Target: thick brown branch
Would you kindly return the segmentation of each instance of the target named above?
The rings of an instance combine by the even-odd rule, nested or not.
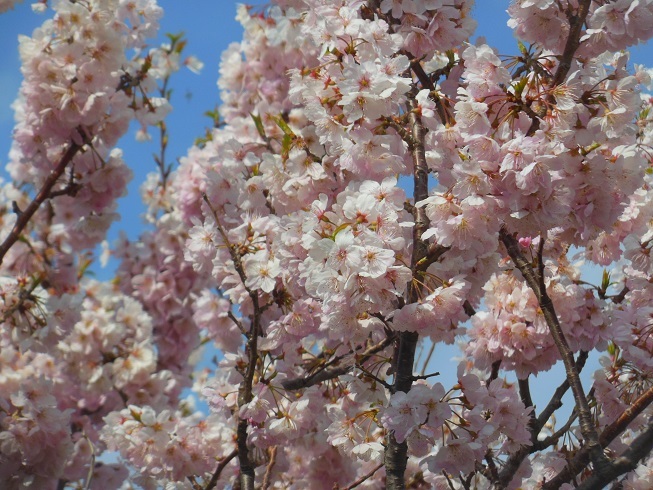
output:
[[[570,30],[562,56],[561,56],[557,70],[554,76],[554,85],[558,85],[562,83],[569,72],[571,68],[571,62],[580,44],[580,39],[583,27],[587,17],[592,0],[580,0],[578,9],[575,14],[571,13],[568,17],[570,24]]]
[[[619,418],[605,428],[600,436],[599,441],[602,446],[606,447],[628,427],[632,421],[648,407],[653,401],[653,387],[651,387],[630,405]],[[553,479],[543,486],[543,490],[553,490],[559,488],[561,484],[569,481],[587,466],[589,459],[588,449],[585,447],[579,451],[571,462],[557,475]]]
[[[63,174],[68,165],[82,147],[73,142],[71,142],[54,169],[50,173],[41,187],[39,191],[27,208],[18,214],[17,219],[10,233],[0,246],[0,266],[6,254],[19,238],[30,220],[45,200],[51,197],[51,193],[58,180]]]
[[[649,419],[647,429],[631,442],[628,449],[619,457],[610,463],[608,467],[599,473],[595,472],[578,487],[579,490],[599,490],[603,489],[606,483],[613,480],[624,474],[637,468],[638,462],[649,454],[653,448],[653,416]]]
[[[426,160],[424,142],[425,130],[417,109],[417,104],[413,93],[409,99],[409,117],[412,134],[413,144],[411,148],[413,159],[414,203],[428,198],[428,168]],[[413,379],[413,368],[418,337],[417,333],[404,331],[399,334],[399,345],[395,356],[396,360],[392,393],[399,391],[408,393],[412,387]],[[404,476],[407,460],[407,445],[405,441],[401,443],[397,442],[392,432],[387,437],[387,444],[384,461],[386,469],[386,489],[401,490],[405,488]],[[413,207],[413,214],[415,222],[413,229],[413,251],[411,259],[411,268],[414,278],[418,269],[418,265],[428,254],[428,246],[421,238],[422,234],[428,229],[429,223],[424,207]],[[408,303],[418,302],[420,294],[419,287],[416,281],[411,281],[408,288]],[[395,326],[399,331],[402,326]]]

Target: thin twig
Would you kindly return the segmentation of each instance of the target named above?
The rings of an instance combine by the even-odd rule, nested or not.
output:
[[[211,480],[207,484],[203,490],[211,490],[216,487],[219,478],[221,474],[224,469],[238,454],[238,449],[236,448],[230,453],[221,460],[212,476]]]
[[[420,373],[421,376],[424,376],[429,363],[431,358],[433,355],[435,349],[436,343],[432,342],[428,353],[425,359],[421,370]]]
[[[426,375],[417,375],[413,376],[413,381],[421,380],[425,380],[431,377],[439,376],[440,374],[440,372],[436,372]]]
[[[267,490],[270,484],[270,480],[272,469],[276,461],[277,446],[272,446],[269,451],[270,457],[264,476],[262,486],[262,490]]]
[[[341,490],[351,490],[357,487],[373,476],[382,466],[383,468],[383,463],[379,463],[373,470],[366,474],[361,477],[346,487],[345,487]]]
[[[536,451],[540,451],[556,444],[561,437],[571,428],[571,426],[577,418],[578,413],[574,410],[565,424],[551,435],[547,437],[540,441],[536,441],[531,449],[531,453]]]

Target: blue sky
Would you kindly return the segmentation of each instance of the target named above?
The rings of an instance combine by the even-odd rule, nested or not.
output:
[[[195,75],[184,69],[173,78],[171,86],[174,91],[172,102],[174,109],[167,120],[170,136],[168,151],[169,163],[186,154],[187,150],[211,122],[202,114],[220,102],[216,83],[221,52],[232,42],[240,40],[243,31],[235,19],[237,3],[230,0],[158,0],[165,12],[162,22],[160,43],[164,34],[184,31],[188,40],[187,54],[194,54],[205,63],[202,74]],[[11,142],[13,115],[10,105],[16,96],[21,80],[16,38],[20,34],[29,34],[44,21],[44,16],[33,14],[29,5],[29,0],[0,16],[0,45],[4,48],[0,53],[0,165],[4,167]],[[119,201],[119,212],[122,218],[110,230],[109,241],[114,240],[122,229],[131,239],[136,239],[144,226],[139,216],[144,210],[137,191],[146,174],[156,169],[151,153],[157,152],[157,140],[154,136],[152,143],[137,143],[134,139],[134,128],[120,143],[126,163],[133,169],[135,177],[129,187],[129,195]],[[505,11],[510,0],[478,0],[473,15],[479,24],[477,35],[482,36],[503,55],[519,53],[511,31],[506,25],[508,17]],[[555,368],[552,372],[541,375],[550,388],[533,392],[536,403],[543,404],[543,398],[562,378],[561,370]],[[653,66],[653,48],[650,44],[633,50],[632,61]],[[452,349],[437,349],[434,361],[441,366],[453,355]],[[449,386],[455,376],[455,368],[449,363],[451,371],[438,379]],[[97,278],[108,279],[113,275],[110,268],[102,271],[96,269]],[[263,1],[248,3],[262,5]]]

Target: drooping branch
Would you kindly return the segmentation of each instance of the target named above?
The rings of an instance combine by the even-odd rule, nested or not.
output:
[[[74,157],[82,147],[74,142],[71,142],[55,167],[50,173],[34,198],[25,210],[19,211],[16,222],[6,239],[0,245],[0,265],[1,265],[7,253],[19,238],[22,233],[33,216],[43,203],[46,200],[52,197],[52,190]]]

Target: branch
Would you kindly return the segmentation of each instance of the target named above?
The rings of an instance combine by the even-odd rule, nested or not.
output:
[[[234,448],[234,450],[221,460],[216,469],[211,479],[207,484],[203,490],[211,490],[216,487],[219,478],[221,473],[231,460],[235,458],[238,454],[238,450]]]
[[[569,388],[569,382],[567,379],[557,388],[548,404],[539,417],[535,418],[535,412],[531,411],[530,425],[531,435],[533,444],[530,446],[523,446],[516,452],[511,455],[503,466],[499,476],[499,488],[505,488],[512,480],[523,461],[528,455],[541,450],[557,442],[560,436],[569,429],[571,421],[575,420],[576,415],[572,415],[566,425],[553,435],[547,438],[543,441],[538,441],[537,437],[553,412],[562,406],[562,398]],[[522,380],[518,380],[520,384],[520,395],[526,406],[533,406],[530,397],[530,388],[527,386],[522,387]],[[576,362],[576,368],[581,371],[587,359],[588,353],[582,350]],[[499,360],[492,364],[492,374],[486,382],[486,386],[489,386],[490,382],[496,378],[501,361]]]
[[[414,60],[409,63],[411,68],[425,89],[426,87],[430,92],[430,96],[436,105],[436,109],[442,123],[443,124],[447,124],[448,120],[447,113],[442,101],[436,92],[436,88],[430,78],[425,72],[421,64],[418,60]]]
[[[364,475],[346,487],[345,487],[341,490],[351,490],[355,488],[363,483],[374,475],[383,465],[383,463],[381,463],[378,465],[371,471],[368,474]]]
[[[10,233],[0,246],[0,266],[6,254],[19,238],[32,217],[36,212],[44,201],[50,197],[52,189],[63,174],[67,166],[82,147],[73,142],[71,142],[56,166],[50,173],[35,197],[25,210],[18,214],[17,219]]]
[[[426,132],[417,109],[417,103],[414,97],[415,90],[408,99],[409,111],[409,119],[412,132],[413,144],[411,148],[414,166],[413,171],[414,190],[413,194],[414,202],[418,202],[428,197],[428,169],[425,153],[424,138]],[[392,393],[399,391],[408,393],[412,387],[416,345],[419,337],[416,332],[401,331],[399,335],[399,345],[395,353],[396,360]],[[404,475],[408,458],[406,441],[398,443],[392,432],[388,434],[384,460],[386,471],[386,488],[390,490],[405,489]],[[429,222],[424,207],[413,207],[413,214],[415,222],[413,229],[413,248],[411,260],[411,269],[413,273],[413,279],[418,272],[418,264],[428,255],[428,245],[420,238],[428,228]],[[413,303],[418,302],[421,292],[417,281],[411,280],[408,287],[408,302]]]
[[[592,0],[580,0],[577,14],[568,13],[568,17],[570,24],[570,29],[566,44],[556,72],[554,76],[554,85],[560,85],[565,78],[570,70],[573,57],[579,46],[582,29],[587,17]]]
[[[601,442],[606,446],[628,427],[633,420],[646,408],[653,402],[653,385],[648,390],[641,395],[611,424],[605,428],[600,437]]]
[[[349,372],[356,364],[362,364],[368,360],[371,356],[381,351],[390,345],[395,340],[395,336],[389,336],[381,342],[369,348],[360,354],[360,359],[357,360],[355,364],[344,366],[340,366],[323,369],[305,377],[294,378],[285,380],[281,382],[281,386],[286,390],[291,391],[297,390],[309,387],[327,380],[334,379]]]
[[[617,478],[620,476],[637,468],[638,462],[649,454],[653,448],[653,417],[650,416],[647,429],[631,442],[628,449],[619,457],[609,464],[609,466],[601,472],[596,471],[578,487],[578,490],[600,490],[604,488],[605,483]]]
[[[487,473],[486,477],[492,482],[499,482],[499,476],[496,464],[495,463],[491,449],[488,449],[485,455],[485,460],[487,464]]]
[[[421,272],[425,272],[429,266],[438,261],[441,256],[451,248],[449,247],[445,247],[436,243],[433,243],[428,246],[426,254],[417,264],[416,271]]]
[[[571,427],[571,426],[577,417],[577,412],[572,410],[572,413],[567,421],[563,426],[550,436],[547,437],[540,441],[537,441],[533,444],[531,452],[539,451],[547,448],[557,443],[557,442]]]
[[[653,385],[636,400],[631,405],[619,418],[605,428],[601,434],[599,441],[605,448],[627,428],[629,424],[653,402]],[[576,455],[572,461],[557,475],[543,486],[541,490],[553,490],[558,488],[564,483],[569,481],[583,469],[587,466],[589,459],[588,448],[583,447]]]
[[[270,484],[270,478],[272,470],[276,461],[277,447],[278,446],[274,446],[270,448],[270,459],[266,468],[261,489],[263,490],[267,490]]]
[[[562,400],[563,397],[569,388],[569,381],[566,379],[555,391],[549,402],[538,418],[538,428],[541,430],[554,412],[563,405]],[[588,351],[581,351],[579,354],[575,364],[579,374],[582,370],[588,357]]]
[[[546,423],[554,412],[562,406],[562,399],[569,388],[569,381],[566,379],[555,391],[549,402],[537,419],[534,432],[534,440],[532,446],[523,446],[516,452],[511,455],[504,465],[499,475],[500,488],[507,486],[512,480],[517,470],[524,460],[528,455],[546,448],[556,443],[558,438],[563,434],[562,429],[568,429],[567,424],[554,434],[542,441],[538,441],[537,437]],[[582,370],[588,357],[588,352],[581,351],[576,362],[576,367],[579,372]],[[494,378],[490,377],[486,383],[487,386],[497,376]],[[495,364],[500,363],[500,361],[493,363],[493,374]],[[498,364],[496,370],[498,373]]]
[[[521,252],[518,242],[515,237],[508,233],[505,226],[501,227],[499,235],[511,258],[536,296],[546,322],[565,366],[566,376],[573,393],[579,417],[581,432],[588,446],[591,458],[597,471],[599,471],[609,463],[603,451],[590,409],[574,359],[573,353],[567,342],[561,327],[553,304],[544,286],[543,267],[543,258],[542,254],[544,237],[540,237],[541,242],[538,252],[538,263],[539,273],[535,272],[532,266],[525,258]]]
[[[258,340],[261,330],[260,323],[263,310],[260,306],[258,293],[246,285],[247,278],[243,267],[241,254],[235,246],[230,243],[227,232],[222,225],[218,214],[211,204],[205,192],[201,196],[212,213],[219,232],[229,251],[234,267],[240,278],[244,288],[252,301],[253,309],[252,319],[250,330],[247,334],[246,353],[248,357],[248,363],[244,375],[244,379],[238,390],[238,408],[250,403],[253,398],[252,390],[254,377],[258,360]],[[242,490],[254,490],[255,476],[255,467],[250,459],[247,444],[247,430],[249,423],[247,419],[239,419],[237,427],[237,439],[238,455],[240,466],[240,481]]]
[[[487,388],[496,378],[497,380],[502,361],[500,358],[492,363],[490,376],[488,378],[485,383],[486,387]]]
[[[624,286],[622,290],[617,294],[609,298],[614,302],[612,303],[618,304],[622,302],[623,301],[630,290],[627,286]]]
[[[526,408],[533,407],[533,410],[531,410],[529,418],[529,430],[531,433],[531,437],[532,441],[537,441],[537,435],[536,431],[539,432],[537,425],[537,420],[535,416],[535,411],[530,390],[529,380],[528,377],[524,379],[518,379],[518,384],[520,397],[522,402]]]
[[[427,375],[419,375],[413,376],[413,380],[415,381],[420,380],[425,380],[431,377],[438,376],[440,375],[440,372],[435,372]]]

